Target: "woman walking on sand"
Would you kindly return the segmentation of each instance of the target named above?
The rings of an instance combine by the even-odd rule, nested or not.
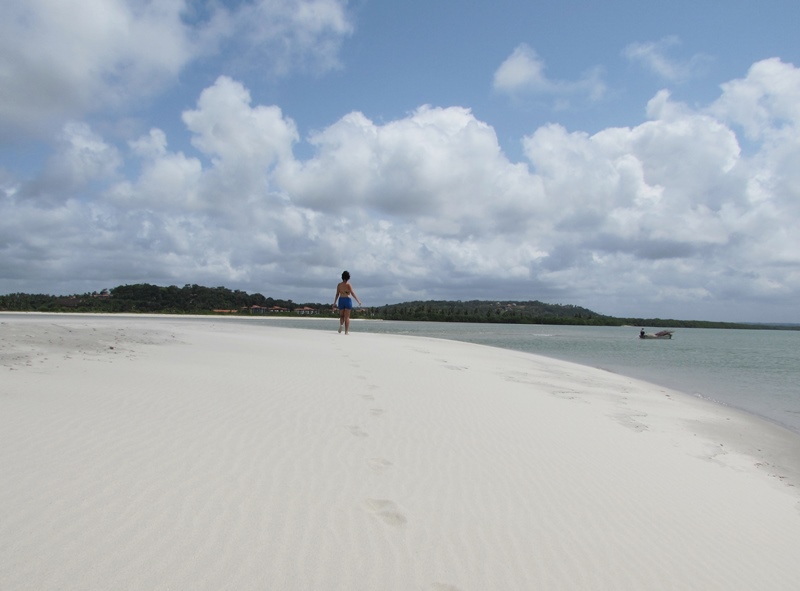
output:
[[[362,303],[358,298],[349,282],[350,276],[349,272],[345,270],[342,274],[342,281],[337,285],[333,308],[336,309],[338,301],[338,307],[340,314],[340,322],[338,332],[341,333],[343,327],[346,335],[349,334],[350,314],[352,307],[351,295],[361,307]]]

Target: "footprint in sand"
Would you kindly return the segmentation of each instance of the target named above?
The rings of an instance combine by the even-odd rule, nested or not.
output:
[[[637,420],[639,418],[647,417],[647,413],[620,413],[613,416],[620,424],[637,432],[640,432],[649,430],[647,425]]]
[[[556,390],[551,392],[554,397],[565,400],[575,400],[580,402],[584,402],[579,397],[579,392],[571,390]]]
[[[371,458],[366,461],[371,470],[377,473],[382,473],[391,468],[394,464],[390,461],[382,458]]]
[[[375,400],[375,397],[371,394],[361,394],[360,397],[366,400]]]
[[[462,371],[467,369],[467,367],[449,364],[451,363],[448,360],[444,359],[437,359],[435,360],[443,364],[446,369],[448,369],[458,371]]]
[[[386,412],[384,409],[378,408],[371,408],[369,412],[372,416],[376,417],[380,417],[382,415]]]
[[[431,585],[431,591],[461,591],[457,586],[437,582]]]
[[[350,433],[354,436],[364,438],[369,436],[369,434],[356,425],[352,426],[348,426],[347,428]]]
[[[363,504],[365,509],[386,524],[395,527],[400,527],[407,523],[407,519],[398,509],[396,505],[393,501],[384,499],[366,499]]]

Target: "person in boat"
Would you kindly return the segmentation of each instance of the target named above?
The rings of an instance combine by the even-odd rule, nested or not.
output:
[[[352,307],[352,302],[351,295],[361,307],[362,304],[349,282],[350,278],[349,272],[345,270],[342,274],[342,281],[337,285],[333,308],[337,309],[337,303],[340,316],[340,321],[338,331],[341,334],[343,327],[346,335],[349,334],[350,314]]]
[[[645,336],[645,332],[644,328],[641,328],[639,337],[642,338],[646,337]]]

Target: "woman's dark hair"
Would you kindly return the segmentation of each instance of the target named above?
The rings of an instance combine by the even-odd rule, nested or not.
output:
[[[350,279],[350,275],[348,271],[345,270],[342,274],[341,278],[342,276],[343,281],[347,281]]]

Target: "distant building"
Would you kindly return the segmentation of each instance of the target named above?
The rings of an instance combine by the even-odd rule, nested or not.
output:
[[[266,307],[255,305],[248,308],[250,314],[273,314],[294,312],[301,315],[310,315],[318,313],[316,309],[306,306],[300,307],[293,310],[279,306]]]

